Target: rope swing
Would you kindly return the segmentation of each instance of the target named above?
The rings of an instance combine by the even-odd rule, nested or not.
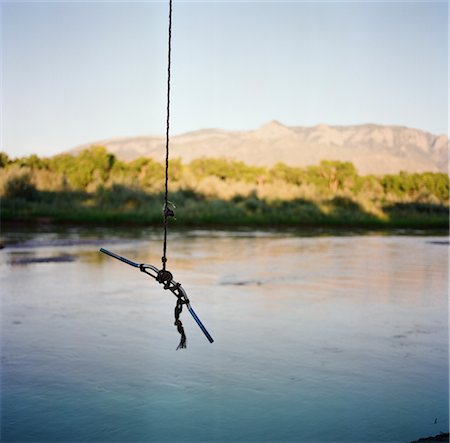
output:
[[[177,298],[176,305],[174,311],[175,320],[174,324],[181,337],[177,350],[186,348],[187,341],[183,325],[180,318],[184,304],[210,343],[213,343],[213,339],[192,308],[186,293],[181,284],[173,280],[172,274],[166,269],[167,259],[167,243],[168,219],[175,216],[174,210],[175,206],[168,200],[169,162],[169,141],[170,119],[170,91],[171,69],[171,49],[172,27],[172,0],[169,1],[168,51],[167,84],[166,130],[165,157],[165,187],[163,211],[163,243],[162,270],[148,264],[139,264],[103,248],[100,249],[100,252],[136,268],[154,278],[158,283],[163,284],[163,288],[172,292]]]

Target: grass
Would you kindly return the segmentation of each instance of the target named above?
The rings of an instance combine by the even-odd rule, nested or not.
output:
[[[376,211],[367,210],[365,205],[348,197],[338,196],[326,199],[312,199],[298,198],[291,200],[268,200],[260,198],[253,194],[246,197],[238,196],[231,199],[208,198],[203,195],[190,190],[181,190],[171,194],[170,199],[177,203],[176,221],[171,221],[172,225],[184,227],[325,227],[431,229],[448,229],[449,223],[448,207],[440,204],[422,203],[395,203],[377,204]],[[44,219],[48,221],[100,225],[136,224],[141,225],[161,225],[163,196],[159,194],[151,194],[121,186],[115,186],[107,190],[101,189],[94,193],[61,191],[57,192],[39,191],[25,198],[21,197],[3,198],[1,206],[1,221],[20,221],[30,222]]]

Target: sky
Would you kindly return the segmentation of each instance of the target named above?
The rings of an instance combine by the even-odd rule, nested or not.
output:
[[[288,126],[341,125],[372,123],[413,127],[437,134],[448,134],[448,1],[325,1],[174,1],[172,40],[171,135],[207,128],[221,128],[231,130],[251,130],[275,119]],[[35,154],[49,156],[83,144],[121,136],[160,135],[165,134],[166,108],[168,1],[6,1],[1,2],[1,111],[1,149],[13,157]]]

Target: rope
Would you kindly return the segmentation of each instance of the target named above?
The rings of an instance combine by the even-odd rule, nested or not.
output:
[[[169,140],[170,118],[170,91],[171,69],[171,48],[172,26],[172,0],[169,0],[169,15],[168,38],[168,56],[167,79],[167,97],[166,120],[166,142],[165,149],[166,147],[165,170],[165,190],[163,214],[164,218],[164,236],[163,245],[162,268],[165,272],[167,259],[166,255],[167,251],[167,240],[168,218],[174,216],[174,212],[168,206],[169,203],[168,198],[168,184],[169,162]]]
[[[165,283],[165,289],[170,287],[169,281],[172,280],[172,276],[170,272],[166,270],[167,256],[167,242],[168,218],[175,216],[174,211],[169,207],[168,192],[169,155],[169,140],[170,118],[170,92],[171,70],[171,48],[172,26],[172,0],[169,0],[169,14],[168,37],[168,54],[167,77],[167,96],[166,119],[166,143],[165,147],[166,151],[165,164],[165,189],[163,215],[164,219],[164,236],[163,245],[162,268],[158,276],[160,283]],[[180,349],[186,348],[186,337],[182,323],[179,318],[182,311],[182,306],[184,302],[180,297],[177,297],[177,302],[174,311],[175,320],[174,324],[181,336],[177,350]]]
[[[175,321],[174,325],[176,326],[178,331],[181,336],[179,346],[178,344],[177,350],[186,348],[187,346],[186,340],[187,341],[183,326],[181,321],[179,318],[182,311],[183,300],[181,298],[177,298],[177,301],[174,312],[175,317]]]

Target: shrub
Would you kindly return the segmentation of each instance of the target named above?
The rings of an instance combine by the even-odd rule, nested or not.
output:
[[[36,198],[38,192],[32,181],[30,172],[23,172],[16,175],[12,175],[8,177],[4,185],[4,198],[16,198],[28,200],[32,200]]]

